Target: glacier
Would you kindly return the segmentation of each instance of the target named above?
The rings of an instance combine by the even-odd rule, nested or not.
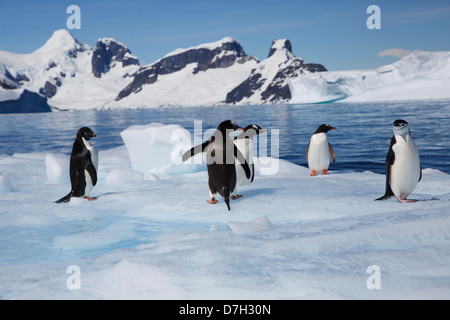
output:
[[[450,99],[450,52],[446,51],[429,52],[425,51],[414,51],[392,64],[372,69],[361,70],[330,71],[303,75],[290,79],[289,86],[292,96],[290,103],[317,103],[337,101],[356,102],[369,102],[405,100],[440,99]]]

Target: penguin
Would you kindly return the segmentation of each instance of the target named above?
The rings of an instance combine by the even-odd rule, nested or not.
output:
[[[409,202],[416,202],[417,200],[407,198],[413,191],[422,177],[422,173],[419,154],[415,143],[411,135],[408,123],[404,120],[394,120],[392,125],[393,129],[393,135],[391,139],[390,146],[386,158],[385,170],[386,180],[385,194],[381,197],[374,200],[385,200],[395,196],[400,203]]]
[[[69,202],[71,197],[83,197],[89,200],[93,200],[97,199],[89,196],[91,189],[97,184],[98,160],[98,152],[91,144],[90,139],[97,136],[89,127],[83,127],[78,130],[73,146],[70,159],[70,171],[71,191],[65,196],[54,202],[59,203],[64,203]]]
[[[237,194],[237,186],[248,185],[254,181],[255,172],[254,168],[253,157],[253,138],[258,135],[262,133],[266,133],[268,131],[262,128],[256,124],[251,124],[244,128],[244,131],[238,136],[234,138],[233,142],[244,157],[246,161],[249,165],[250,171],[250,176],[248,179],[246,176],[240,161],[236,158],[236,169],[237,181],[235,189],[231,192],[231,199],[234,200],[243,196]]]
[[[328,131],[336,129],[328,124],[321,124],[311,137],[308,145],[305,159],[308,163],[309,168],[311,171],[311,176],[316,176],[318,171],[323,173],[321,174],[330,174],[327,170],[329,166],[331,156],[334,162],[336,161],[336,157],[333,149],[329,143],[327,133]]]
[[[236,183],[236,175],[235,158],[239,159],[244,170],[246,177],[250,178],[250,168],[244,157],[235,145],[229,136],[229,132],[238,130],[243,131],[244,129],[237,125],[234,121],[227,120],[221,122],[211,137],[202,144],[194,147],[183,154],[182,159],[184,161],[197,154],[203,152],[207,152],[206,160],[207,164],[208,180],[208,184],[210,192],[210,199],[206,201],[211,204],[217,204],[216,194],[219,193],[223,198],[229,211],[230,209],[230,194],[235,189]]]

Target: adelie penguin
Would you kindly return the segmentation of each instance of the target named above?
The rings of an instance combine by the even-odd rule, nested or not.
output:
[[[235,159],[239,159],[244,170],[246,177],[250,179],[250,168],[244,157],[235,145],[229,136],[232,131],[240,130],[244,130],[233,121],[227,120],[221,123],[210,138],[202,144],[194,147],[183,154],[182,160],[184,161],[197,154],[203,152],[207,152],[206,160],[207,164],[208,182],[210,193],[210,199],[206,201],[211,204],[217,203],[216,194],[219,193],[223,198],[230,211],[230,194],[235,189],[236,183],[236,174]]]
[[[71,191],[65,196],[54,202],[59,203],[64,203],[69,202],[71,197],[83,197],[89,200],[94,200],[96,199],[89,196],[91,189],[97,184],[98,160],[98,152],[91,144],[90,139],[97,136],[89,127],[81,127],[78,131],[74,142],[70,159],[70,171]]]
[[[262,128],[256,124],[251,124],[244,128],[243,132],[233,140],[234,143],[238,149],[244,157],[246,161],[249,165],[250,171],[250,175],[249,179],[245,174],[244,170],[239,159],[236,159],[236,169],[237,181],[235,189],[231,192],[231,199],[235,200],[243,196],[237,194],[237,186],[248,185],[254,181],[255,173],[253,159],[253,138],[258,135],[262,133],[266,133],[268,131]]]
[[[393,134],[388,152],[386,158],[385,170],[386,180],[385,195],[375,200],[385,200],[395,196],[399,202],[414,202],[418,200],[406,199],[413,191],[421,179],[422,175],[418,150],[414,141],[411,136],[410,130],[408,124],[405,120],[397,120],[393,122]]]
[[[322,172],[322,174],[330,174],[327,172],[330,162],[330,155],[334,162],[336,161],[336,157],[333,149],[329,143],[327,133],[328,131],[336,129],[328,124],[321,124],[311,137],[308,145],[305,159],[308,163],[309,168],[311,171],[311,176],[316,176],[318,172]]]

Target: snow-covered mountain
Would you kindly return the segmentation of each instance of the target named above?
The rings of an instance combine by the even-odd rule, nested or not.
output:
[[[226,37],[219,41],[185,49],[178,49],[150,65],[141,67],[135,75],[132,83],[119,93],[115,104],[130,107],[169,105],[206,105],[229,104],[256,104],[280,102],[286,102],[291,98],[287,82],[290,78],[301,74],[326,70],[322,65],[314,64],[306,64],[300,59],[293,55],[290,41],[286,39],[274,41],[270,49],[269,57],[260,62],[254,57],[247,55],[237,39]]]
[[[249,77],[228,93],[225,102],[239,104],[253,104],[283,102],[287,102],[291,99],[291,95],[288,84],[290,78],[299,76],[305,74],[326,71],[325,67],[319,64],[307,64],[301,59],[293,55],[291,42],[287,39],[273,41],[268,57],[259,63],[257,67],[253,69]]]
[[[132,108],[139,107],[174,105],[190,106],[199,105],[215,105],[224,101],[228,92],[245,79],[258,64],[258,60],[246,54],[239,42],[235,39],[227,37],[219,41],[205,44],[185,49],[177,49],[151,64],[140,67],[133,77],[133,81],[117,95],[115,103],[109,105],[109,107],[123,106]]]
[[[303,75],[290,80],[289,85],[292,96],[291,103],[314,103],[341,100],[355,102],[400,100],[433,99],[445,99],[450,98],[450,51],[435,52],[415,51],[392,64],[372,69],[363,70],[333,71]]]
[[[81,43],[66,30],[57,30],[42,47],[29,54],[22,54],[0,51],[0,112],[24,112],[78,109],[107,109],[170,106],[206,106],[226,104],[313,103],[339,100],[354,101],[405,100],[409,99],[450,98],[450,52],[431,52],[415,51],[395,63],[374,69],[342,71],[327,71],[323,65],[306,63],[292,53],[292,45],[288,39],[274,40],[271,46],[268,57],[261,61],[247,54],[237,39],[226,37],[218,41],[183,49],[177,49],[151,64],[140,66],[138,58],[122,43],[110,38],[98,39],[95,48]]]
[[[274,41],[270,49],[269,57],[261,62],[256,58],[246,54],[239,41],[230,37],[226,37],[216,42],[208,43],[185,49],[177,49],[151,64],[140,67],[139,61],[124,44],[110,38],[99,39],[95,47],[83,44],[76,39],[66,30],[57,30],[42,47],[29,54],[18,54],[0,51],[0,111],[7,101],[9,110],[22,101],[18,99],[26,89],[41,104],[43,96],[52,108],[61,110],[76,109],[134,108],[168,106],[172,105],[187,106],[231,104],[257,104],[289,101],[291,96],[287,82],[292,77],[307,73],[327,70],[321,65],[307,64],[292,54],[291,43],[286,39]],[[31,105],[33,100],[27,99]]]
[[[139,67],[138,59],[134,56],[126,46],[112,39],[107,38],[98,40],[95,48],[82,44],[77,40],[66,30],[57,30],[42,47],[29,54],[22,54],[0,51],[0,102],[0,108],[13,97],[19,97],[24,89],[35,94],[36,99],[47,98],[50,106],[59,109],[89,109],[98,107],[114,99],[119,91],[133,79],[129,75],[134,73]]]

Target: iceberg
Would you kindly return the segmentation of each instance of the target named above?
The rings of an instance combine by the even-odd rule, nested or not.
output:
[[[205,165],[198,161],[192,161],[195,163],[183,162],[181,159],[183,153],[191,148],[191,135],[189,131],[178,125],[166,125],[158,123],[151,123],[147,125],[135,125],[128,128],[121,132],[121,136],[128,151],[133,170],[146,174],[150,173],[159,174],[170,174],[191,173],[206,169]]]

